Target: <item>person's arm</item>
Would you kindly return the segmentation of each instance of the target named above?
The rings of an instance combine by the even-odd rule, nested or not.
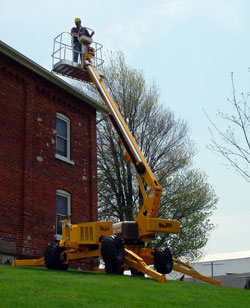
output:
[[[95,34],[94,30],[91,34],[92,35],[90,35],[88,30],[86,28],[82,28],[81,32],[78,34],[83,35],[84,35],[88,37],[93,38],[91,37]]]
[[[75,28],[72,28],[71,31],[71,35],[74,36],[78,36],[78,32],[76,32]]]

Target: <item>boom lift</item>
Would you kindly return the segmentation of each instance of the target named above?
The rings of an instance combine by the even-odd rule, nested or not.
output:
[[[120,142],[125,149],[125,159],[127,163],[132,163],[137,173],[139,187],[143,200],[143,204],[137,216],[135,221],[126,221],[113,224],[111,221],[82,223],[72,225],[69,218],[62,220],[62,240],[58,243],[49,244],[46,248],[44,258],[33,260],[15,260],[13,265],[44,265],[52,269],[67,269],[69,264],[85,258],[96,257],[103,259],[105,263],[105,271],[109,273],[121,273],[125,270],[131,269],[131,275],[141,275],[146,274],[161,282],[166,282],[165,275],[174,270],[216,285],[220,285],[219,281],[201,275],[189,265],[173,258],[169,248],[152,249],[143,247],[145,243],[153,240],[156,232],[180,233],[179,221],[173,220],[156,218],[162,189],[137,144],[114,101],[108,91],[99,70],[103,64],[101,53],[102,45],[92,41],[89,37],[83,36],[79,37],[79,41],[87,47],[87,52],[81,52],[82,63],[78,64],[68,59],[67,52],[73,53],[71,44],[67,44],[64,39],[69,33],[63,32],[54,39],[53,64],[53,71],[58,74],[85,82],[94,84],[108,110],[108,116],[119,137]],[[155,270],[148,266],[154,264]],[[94,44],[94,48],[89,45]]]

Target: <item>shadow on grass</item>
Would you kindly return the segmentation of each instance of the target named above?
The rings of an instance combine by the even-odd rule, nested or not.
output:
[[[47,269],[46,267],[32,266],[15,266],[17,267],[12,267],[14,268],[18,270],[18,269],[22,269],[34,271],[46,272],[63,273],[67,273],[73,275],[84,275],[84,274],[96,276],[97,275],[102,275],[106,274],[105,272],[91,271],[83,270],[79,270],[70,268],[67,270],[63,270]],[[116,274],[115,276],[117,276]]]

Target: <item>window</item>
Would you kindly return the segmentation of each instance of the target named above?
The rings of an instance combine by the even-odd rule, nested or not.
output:
[[[56,123],[56,158],[60,159],[71,164],[74,164],[74,162],[70,160],[70,121],[65,115],[58,113],[57,112]]]
[[[57,190],[56,195],[56,204],[57,208],[56,213],[56,239],[59,240],[61,239],[62,231],[62,225],[60,221],[62,219],[71,215],[71,195],[67,192],[63,190]]]

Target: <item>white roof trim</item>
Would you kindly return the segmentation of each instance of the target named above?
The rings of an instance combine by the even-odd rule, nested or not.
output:
[[[207,255],[198,261],[197,263],[199,263],[209,262],[216,261],[231,260],[238,259],[249,258],[250,260],[250,250],[246,250],[244,251],[232,252],[228,253],[214,254]]]

